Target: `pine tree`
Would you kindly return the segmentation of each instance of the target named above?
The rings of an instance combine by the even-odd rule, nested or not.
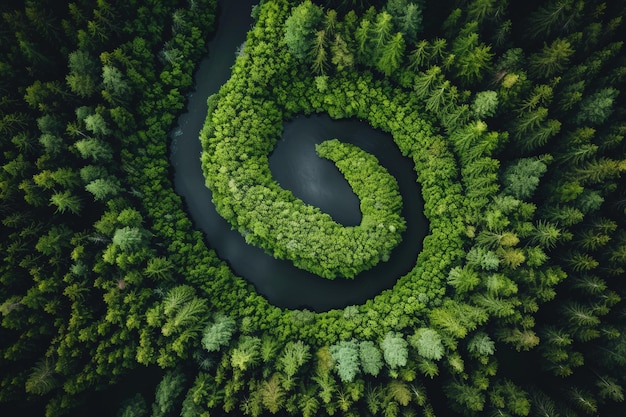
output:
[[[532,13],[529,18],[529,22],[526,26],[529,30],[528,34],[535,39],[544,38],[548,38],[552,35],[559,32],[563,33],[567,33],[573,29],[576,25],[577,19],[582,16],[584,6],[584,2],[580,0],[562,0],[548,2],[544,4]]]
[[[435,88],[443,82],[443,76],[440,67],[436,66],[431,66],[426,72],[422,72],[415,78],[415,82],[413,87],[417,97],[423,99],[429,96]]]
[[[541,51],[530,56],[529,61],[530,72],[532,76],[539,78],[549,78],[562,72],[568,65],[570,58],[573,54],[574,50],[571,46],[569,41],[560,37],[554,41],[549,45],[546,43]]]
[[[359,357],[362,369],[364,373],[374,376],[378,375],[383,366],[382,355],[380,351],[372,341],[361,341],[359,345]]]
[[[474,114],[477,118],[481,119],[495,115],[498,105],[498,97],[497,92],[493,91],[482,91],[477,93],[474,99],[472,106],[472,110]]]
[[[80,49],[69,54],[69,64],[70,72],[66,77],[66,81],[72,92],[84,98],[89,97],[97,91],[100,83],[97,72],[98,68],[98,62],[86,51]]]
[[[411,70],[416,71],[426,66],[429,61],[430,55],[429,51],[430,45],[427,40],[420,40],[408,56],[409,63],[408,68]]]
[[[111,161],[113,157],[113,151],[107,143],[101,140],[93,138],[86,139],[82,139],[76,142],[75,141],[75,146],[78,150],[82,158],[87,159],[91,159],[97,162],[102,161],[104,162]]]
[[[421,328],[416,330],[413,336],[409,339],[410,345],[416,348],[420,356],[428,360],[439,360],[443,357],[445,352],[441,337],[437,332],[438,331],[428,328]]]
[[[341,36],[342,35],[337,34],[334,41],[331,46],[331,52],[332,56],[331,61],[334,64],[338,71],[351,68],[354,64],[354,58],[346,43]]]
[[[228,345],[235,330],[235,321],[229,317],[223,314],[216,314],[213,319],[213,323],[208,325],[204,330],[202,340],[202,345],[204,349],[210,352],[219,351],[221,347]]]
[[[469,352],[476,355],[481,356],[489,356],[494,354],[495,350],[495,343],[491,339],[487,333],[483,332],[478,332],[472,336],[468,343],[467,347]]]
[[[310,57],[310,53],[318,28],[322,21],[323,17],[323,12],[321,8],[313,4],[310,0],[307,0],[293,8],[292,12],[285,22],[285,41],[291,53],[297,58],[302,61],[306,60]]]
[[[31,369],[27,381],[26,379],[25,388],[26,392],[38,395],[43,395],[48,393],[58,386],[58,382],[56,376],[55,363],[51,358],[47,357],[38,361]]]
[[[105,100],[115,105],[125,105],[129,101],[132,91],[130,86],[126,80],[124,75],[120,70],[113,66],[109,65],[104,65],[102,68],[102,81],[105,89],[102,93]]]
[[[408,350],[407,348],[408,344],[401,334],[392,332],[388,332],[380,345],[382,350],[385,361],[392,370],[406,365],[408,358]]]
[[[259,394],[263,405],[270,413],[275,414],[282,409],[286,400],[286,394],[281,386],[279,376],[278,374],[274,374],[270,379],[262,382],[259,388]]]
[[[250,336],[241,336],[237,345],[230,353],[231,366],[235,369],[245,371],[255,366],[258,362],[260,358],[260,351],[261,341],[259,338]]]
[[[473,412],[481,412],[484,408],[486,399],[483,392],[477,388],[464,382],[458,381],[449,381],[444,388],[444,391],[448,399],[452,400],[458,410],[467,409]]]
[[[376,63],[376,68],[387,76],[390,76],[395,70],[399,68],[402,62],[405,47],[405,43],[402,34],[398,32],[390,38],[390,39],[385,45],[380,48],[379,58]]]
[[[452,285],[459,294],[467,292],[473,290],[480,282],[480,278],[476,272],[470,267],[465,266],[463,267],[455,267],[450,270],[448,276],[448,284]]]
[[[388,13],[383,11],[377,15],[376,21],[373,26],[371,32],[371,40],[374,56],[380,57],[384,51],[384,47],[388,44],[391,39],[393,26],[392,21],[392,16]]]
[[[312,73],[319,75],[325,75],[328,65],[328,54],[326,44],[325,32],[321,30],[316,33],[312,44],[311,51],[311,58],[310,58]]]
[[[174,411],[178,403],[177,400],[184,391],[186,379],[185,373],[183,372],[181,368],[176,368],[167,372],[157,386],[155,393],[155,400],[152,406],[152,416],[155,417],[168,416]]]
[[[289,377],[295,375],[298,370],[305,365],[305,364],[310,358],[310,347],[301,341],[287,343],[279,359],[280,369]]]
[[[81,199],[77,196],[72,194],[70,190],[64,190],[66,191],[54,193],[50,199],[50,205],[56,206],[56,212],[60,213],[64,213],[68,211],[74,214],[79,214],[81,210],[82,206]]]
[[[119,182],[112,178],[98,178],[88,183],[84,188],[93,195],[95,200],[106,200],[111,198],[115,196],[119,193],[120,189]]]
[[[336,364],[336,370],[341,380],[345,383],[353,381],[356,376],[360,371],[359,362],[359,347],[355,339],[347,341],[342,341],[330,347],[330,351]]]

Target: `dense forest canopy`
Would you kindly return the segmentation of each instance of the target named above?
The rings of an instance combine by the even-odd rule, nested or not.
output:
[[[614,416],[623,415],[626,360],[626,149],[624,1],[562,0],[515,2],[504,0],[264,0],[248,11],[255,21],[237,55],[230,80],[211,98],[202,133],[202,166],[217,209],[252,244],[325,278],[349,277],[387,258],[404,231],[396,182],[368,153],[339,141],[326,141],[317,152],[335,163],[359,197],[364,220],[354,237],[274,183],[266,160],[281,132],[282,123],[299,115],[326,113],[335,119],[357,118],[390,134],[404,156],[414,164],[430,229],[414,265],[396,284],[365,303],[325,312],[274,307],[209,247],[173,189],[167,139],[193,87],[193,74],[221,20],[217,0],[78,0],[69,3],[31,0],[1,3],[0,40],[0,409],[15,414],[56,416],[94,414],[93,401],[108,402],[101,414],[127,416],[291,415],[402,416]]]

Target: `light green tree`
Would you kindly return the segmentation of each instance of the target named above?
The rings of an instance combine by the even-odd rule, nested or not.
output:
[[[82,158],[87,159],[91,159],[97,162],[102,161],[106,162],[112,160],[113,156],[113,149],[105,142],[95,138],[86,138],[78,141],[74,144],[76,148],[79,152]]]
[[[219,351],[221,347],[228,345],[232,337],[235,330],[235,321],[231,318],[221,313],[217,313],[213,319],[213,323],[209,324],[204,330],[201,342],[204,349],[210,352]]]
[[[67,190],[61,192],[57,192],[52,195],[50,199],[50,206],[56,206],[56,212],[61,213],[70,212],[74,214],[78,214],[81,210],[82,205],[81,200],[78,196],[74,195],[71,191]]]
[[[474,99],[472,106],[472,110],[474,114],[478,119],[482,119],[486,117],[490,117],[495,114],[498,106],[498,97],[497,92],[493,91],[482,91],[477,93]]]
[[[440,360],[443,356],[445,352],[441,337],[436,330],[428,328],[419,328],[409,339],[410,345],[417,349],[419,355],[428,360]]]
[[[393,370],[406,365],[408,358],[408,344],[401,334],[389,331],[385,336],[381,343],[381,347],[385,361],[389,367]]]
[[[356,376],[360,372],[359,363],[359,347],[356,341],[354,339],[347,341],[342,341],[330,347],[330,351],[335,362],[335,368],[340,378],[343,382],[352,382]]]
[[[304,366],[311,356],[310,351],[310,347],[302,341],[291,341],[286,344],[278,361],[280,365],[280,369],[289,377],[293,376]]]
[[[361,341],[359,344],[359,357],[362,369],[365,374],[368,374],[373,376],[377,376],[382,368],[383,364],[382,355],[380,351],[376,345],[371,341]]]

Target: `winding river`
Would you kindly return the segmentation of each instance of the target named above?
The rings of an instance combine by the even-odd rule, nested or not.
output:
[[[257,0],[234,1],[220,1],[217,31],[209,45],[209,54],[201,63],[195,77],[195,91],[188,96],[187,113],[180,116],[177,127],[171,132],[170,161],[174,168],[174,186],[177,193],[184,199],[187,210],[196,227],[204,232],[208,243],[222,259],[227,261],[235,273],[251,282],[259,293],[275,305],[284,308],[307,308],[318,312],[363,303],[385,289],[392,287],[398,278],[412,268],[421,249],[428,227],[423,214],[423,204],[412,162],[402,155],[389,134],[372,128],[366,123],[356,120],[333,120],[326,115],[302,116],[284,123],[283,135],[270,157],[270,169],[281,186],[292,191],[296,196],[328,213],[337,221],[345,225],[359,224],[361,217],[358,199],[332,162],[317,157],[314,144],[333,138],[352,143],[375,155],[398,181],[404,204],[403,215],[407,221],[407,228],[401,244],[392,252],[390,260],[362,273],[352,280],[341,279],[327,280],[295,267],[288,261],[276,260],[261,250],[248,244],[216,211],[211,199],[211,191],[206,187],[200,164],[201,145],[198,137],[207,112],[206,99],[228,80],[237,49],[242,43],[252,23],[249,12]]]

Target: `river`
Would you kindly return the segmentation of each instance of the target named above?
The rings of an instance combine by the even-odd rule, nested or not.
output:
[[[315,153],[314,145],[328,139],[336,138],[354,144],[375,155],[398,181],[404,204],[403,214],[407,221],[407,229],[403,235],[403,241],[392,253],[388,261],[360,274],[352,280],[343,279],[327,280],[295,267],[288,261],[274,259],[260,249],[250,245],[216,212],[200,166],[201,145],[198,137],[206,116],[207,108],[206,99],[228,80],[237,49],[243,42],[252,22],[249,11],[256,0],[221,1],[217,32],[209,45],[209,54],[200,64],[195,76],[195,91],[188,96],[186,113],[182,114],[171,134],[170,160],[174,170],[174,189],[184,200],[186,208],[195,226],[204,232],[207,242],[238,276],[245,278],[272,304],[284,308],[305,308],[319,312],[363,303],[384,290],[393,286],[397,279],[412,268],[422,247],[422,241],[428,230],[427,222],[423,215],[423,204],[412,161],[402,156],[389,134],[372,128],[367,123],[356,120],[333,120],[326,115],[302,116],[285,122],[282,136],[270,157],[270,168],[274,177],[283,187],[292,191],[296,196],[328,213],[337,221],[345,225],[359,224],[361,216],[358,199],[333,163],[319,158]]]

